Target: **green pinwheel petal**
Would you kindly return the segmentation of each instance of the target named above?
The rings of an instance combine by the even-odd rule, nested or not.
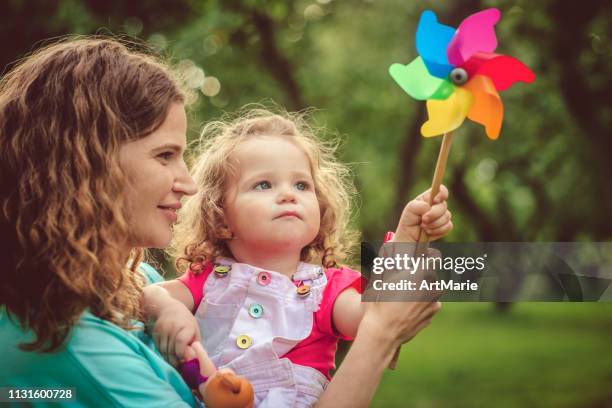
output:
[[[390,66],[389,73],[392,77],[404,91],[414,98],[420,100],[426,100],[430,99],[443,100],[449,97],[453,92],[453,86],[449,80],[435,77],[430,75],[421,57],[418,57],[410,63],[406,65],[396,63]]]

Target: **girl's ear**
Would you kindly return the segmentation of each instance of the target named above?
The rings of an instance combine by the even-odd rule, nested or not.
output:
[[[228,226],[224,226],[220,228],[219,229],[217,234],[219,238],[225,240],[229,240],[234,239],[234,235],[232,231],[230,230]]]
[[[230,228],[226,218],[225,212],[222,213],[221,219],[218,225],[219,225],[217,234],[218,237],[223,240],[229,240],[234,239],[234,235]]]

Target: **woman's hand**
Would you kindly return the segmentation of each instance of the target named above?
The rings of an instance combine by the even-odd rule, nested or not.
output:
[[[444,292],[437,290],[412,290],[408,292],[400,291],[376,291],[373,286],[368,286],[364,294],[365,298],[380,300],[365,302],[365,311],[362,323],[368,331],[385,333],[396,342],[398,346],[412,339],[417,333],[430,324],[432,318],[441,309],[441,304],[438,300]],[[386,284],[404,282],[411,282],[415,288],[420,288],[423,281],[432,282],[437,279],[436,272],[433,268],[427,269],[427,259],[441,257],[440,251],[428,247],[424,253],[425,257],[417,270],[394,269],[385,271],[383,275],[378,277]],[[380,255],[385,258],[392,258],[405,255],[413,256],[418,245],[392,242],[384,244],[380,251]],[[359,330],[363,329],[360,324]]]
[[[430,324],[433,317],[440,309],[442,304],[438,301],[430,302],[422,301],[424,302],[368,302],[365,313],[358,331],[364,331],[370,333],[375,336],[384,336],[398,347],[402,344],[408,342],[422,330]]]
[[[448,189],[442,184],[439,192],[434,198],[433,205],[429,205],[430,201],[431,189],[424,192],[408,203],[405,207],[400,218],[393,240],[397,242],[414,242],[418,241],[421,229],[427,233],[430,241],[436,240],[445,236],[452,230],[453,225],[451,220],[452,216],[451,212],[447,209]]]

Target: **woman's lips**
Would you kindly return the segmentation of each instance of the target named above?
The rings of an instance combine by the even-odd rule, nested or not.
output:
[[[159,206],[158,208],[159,208],[166,218],[167,217],[172,223],[176,222],[177,218],[177,209],[166,207]]]

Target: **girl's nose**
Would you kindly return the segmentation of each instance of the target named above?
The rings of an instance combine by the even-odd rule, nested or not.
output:
[[[296,201],[296,196],[294,192],[290,189],[284,189],[278,194],[277,201],[279,203],[288,203],[286,202],[295,203]]]

